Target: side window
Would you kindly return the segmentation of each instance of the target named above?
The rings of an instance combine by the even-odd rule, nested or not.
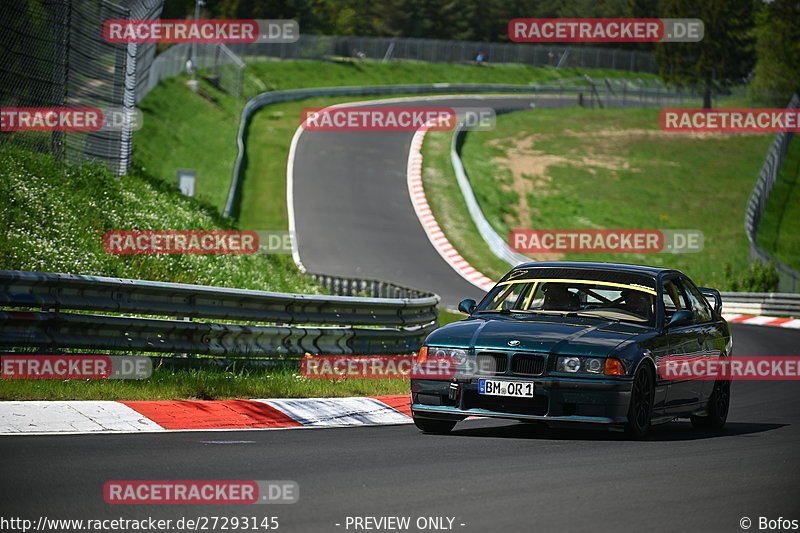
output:
[[[702,323],[712,321],[712,314],[707,301],[692,283],[685,279],[681,279],[680,281],[683,286],[688,297],[691,309],[695,314],[697,322]]]
[[[668,321],[676,311],[681,310],[691,309],[689,302],[683,289],[680,283],[678,283],[676,278],[672,278],[663,281],[662,296],[665,312],[665,317]]]

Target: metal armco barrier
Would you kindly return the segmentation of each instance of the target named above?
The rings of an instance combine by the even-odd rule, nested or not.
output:
[[[234,357],[283,357],[307,353],[340,354],[360,353],[377,354],[408,353],[418,348],[426,337],[437,325],[438,295],[417,292],[417,296],[391,299],[348,296],[305,295],[102,277],[16,271],[0,271],[0,306],[26,310],[0,311],[0,349],[31,347],[47,350],[66,348],[190,353]],[[100,312],[162,316],[170,319],[76,313],[64,311]],[[211,322],[207,319],[268,324],[257,325]]]
[[[771,316],[785,316],[800,317],[800,294],[786,293],[766,293],[722,292],[722,312],[727,313],[747,314]]]
[[[750,248],[750,261],[760,260],[765,263],[773,262],[779,275],[779,282],[778,289],[784,291],[800,291],[800,272],[783,263],[773,256],[759,245],[756,240],[759,224],[772,189],[776,181],[790,142],[794,136],[794,132],[781,132],[776,134],[767,154],[747,203],[744,225]],[[795,93],[786,108],[790,109],[797,108],[800,104],[800,97]]]
[[[459,124],[453,136],[451,144],[451,162],[459,187],[471,216],[481,236],[494,255],[513,266],[532,261],[530,258],[513,250],[503,238],[498,234],[485,217],[475,196],[459,154],[458,145],[464,133],[463,127]]]
[[[366,296],[374,298],[423,298],[430,295],[429,293],[383,281],[350,278],[314,273],[309,273],[308,276],[310,277],[331,293],[341,296]]]

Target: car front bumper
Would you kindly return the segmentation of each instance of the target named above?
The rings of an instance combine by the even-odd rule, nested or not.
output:
[[[626,422],[631,392],[632,378],[603,379],[557,378],[519,379],[486,376],[486,379],[502,379],[512,381],[534,381],[534,398],[513,398],[478,394],[478,378],[462,381],[450,381],[415,379],[411,381],[412,403],[411,409],[415,417],[458,420],[474,416],[566,423],[622,424]]]

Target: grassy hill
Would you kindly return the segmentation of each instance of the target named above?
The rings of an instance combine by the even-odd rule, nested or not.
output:
[[[0,222],[5,230],[0,233],[0,268],[8,269],[73,273],[291,292],[320,292],[317,286],[298,273],[289,256],[241,255],[114,255],[105,252],[102,239],[107,230],[221,230],[236,229],[235,224],[222,218],[212,206],[182,195],[173,187],[139,169],[119,179],[100,164],[65,166],[55,163],[51,156],[7,147],[0,150]]]
[[[748,271],[748,248],[743,229],[743,215],[746,202],[771,139],[772,135],[708,134],[670,134],[658,130],[658,109],[596,109],[575,108],[555,110],[541,109],[499,116],[496,130],[468,133],[462,149],[463,163],[485,216],[500,235],[507,236],[511,229],[699,229],[705,233],[704,251],[690,254],[619,254],[597,253],[569,254],[534,259],[600,260],[668,266],[683,270],[701,284],[726,289],[736,287],[736,279]],[[424,185],[433,192],[432,205],[437,217],[444,221],[444,231],[475,267],[494,277],[505,268],[458,214],[466,212],[448,160],[450,134],[431,133],[425,141]]]

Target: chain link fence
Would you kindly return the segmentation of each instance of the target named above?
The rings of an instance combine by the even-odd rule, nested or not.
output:
[[[766,207],[771,192],[795,132],[781,132],[776,134],[765,159],[752,192],[748,200],[745,217],[745,231],[750,244],[750,261],[758,260],[764,263],[772,262],[775,266],[779,276],[779,290],[786,292],[797,292],[800,288],[800,272],[783,263],[759,246],[756,239],[760,221]],[[794,94],[786,109],[794,109],[800,107],[800,98],[798,94]]]
[[[296,43],[210,44],[196,44],[194,66],[200,70],[206,70],[221,89],[237,97],[242,97],[245,64],[267,61],[300,59],[311,60],[325,60],[334,58],[375,59],[390,61],[414,60],[427,62],[474,63],[478,53],[483,54],[485,62],[502,63],[515,63],[541,67],[550,66],[556,67],[605,68],[650,73],[658,72],[653,54],[648,52],[604,48],[552,45],[510,44],[434,40],[429,39],[354,37],[341,36],[301,35]],[[137,88],[136,100],[139,101],[162,80],[189,72],[187,61],[192,60],[193,48],[191,44],[182,43],[173,46],[157,56],[150,69],[147,81]],[[258,92],[264,91],[267,87],[259,87]]]
[[[99,0],[91,2],[79,0],[22,0],[4,2],[0,19],[0,107],[86,107],[131,110],[159,81],[188,72],[188,59],[194,59],[194,68],[210,72],[210,79],[235,97],[242,97],[245,63],[281,59],[326,59],[340,57],[458,63],[474,62],[479,53],[490,63],[515,63],[539,66],[624,69],[632,71],[655,72],[656,66],[652,53],[594,47],[486,43],[421,39],[302,35],[297,43],[219,44],[196,44],[194,55],[190,44],[177,44],[156,57],[154,44],[114,44],[104,41],[102,34],[103,22],[112,19],[157,19],[160,15],[164,0]],[[17,144],[40,151],[52,153],[57,159],[72,163],[90,159],[103,161],[117,174],[125,174],[130,168],[133,126],[112,131],[76,132],[0,132],[0,145]]]
[[[267,59],[316,59],[339,57],[386,60],[411,60],[438,63],[473,63],[480,53],[486,63],[512,63],[539,66],[615,69],[639,72],[657,73],[658,69],[654,56],[649,52],[608,48],[596,46],[577,46],[507,43],[494,43],[403,38],[302,35],[296,43],[276,43],[238,44],[230,46],[231,50],[248,63]]]
[[[246,63],[230,50],[229,45],[221,44],[199,43],[193,44],[181,43],[172,46],[157,56],[150,66],[146,80],[137,86],[136,95],[136,102],[140,101],[162,80],[190,72],[189,60],[193,60],[192,64],[195,69],[209,71],[211,75],[211,80],[228,93],[238,98],[242,96],[243,73]]]
[[[112,44],[105,41],[102,32],[104,22],[111,19],[154,19],[160,16],[164,0],[100,0],[91,2],[79,0],[3,0],[0,22],[0,107],[88,107],[104,109],[111,108],[134,110],[136,90],[147,83],[148,69],[155,56],[155,44]],[[125,174],[130,166],[132,126],[114,131],[74,132],[0,132],[0,145],[16,144],[39,151],[52,153],[57,159],[72,163],[90,159],[103,161],[117,174]]]

